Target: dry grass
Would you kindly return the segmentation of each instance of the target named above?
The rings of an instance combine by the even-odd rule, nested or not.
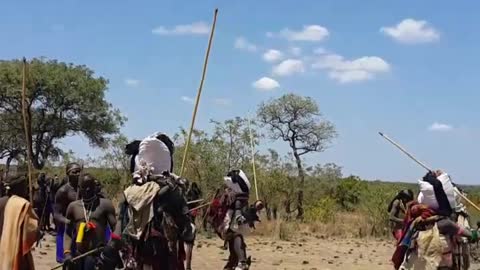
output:
[[[257,236],[268,237],[274,240],[280,240],[291,241],[300,237],[309,236],[320,238],[342,237],[355,238],[361,238],[372,237],[371,233],[372,227],[364,215],[360,213],[336,213],[332,221],[326,223],[318,222],[303,223],[295,221],[287,221],[280,219],[268,221],[268,220],[262,218],[262,222],[257,224],[255,229],[251,234]],[[388,235],[388,229],[385,228],[385,235]]]

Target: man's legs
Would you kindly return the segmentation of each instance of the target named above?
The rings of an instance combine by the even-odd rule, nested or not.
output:
[[[224,267],[224,270],[233,270],[234,268],[238,263],[238,258],[235,251],[234,243],[234,239],[232,238],[227,241],[229,250],[229,257],[227,263]]]
[[[250,267],[247,263],[246,245],[244,241],[243,236],[240,234],[236,234],[233,240],[234,250],[238,260],[237,268],[236,266],[235,270],[246,270]]]

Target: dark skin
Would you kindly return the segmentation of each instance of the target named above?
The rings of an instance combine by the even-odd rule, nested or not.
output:
[[[396,223],[403,224],[403,219],[404,218],[400,217],[400,214],[405,212],[404,206],[406,203],[406,201],[404,200],[397,199],[393,204],[392,208],[390,212],[389,220]]]
[[[66,218],[67,207],[68,207],[70,203],[78,199],[77,195],[78,189],[79,175],[80,177],[81,169],[78,164],[73,166],[67,173],[68,179],[68,183],[62,186],[57,192],[55,196],[54,213],[54,219],[57,224],[63,224],[68,225],[70,222],[68,218]]]
[[[82,196],[82,200],[76,200],[69,205],[66,212],[66,218],[71,221],[66,229],[64,239],[64,247],[66,248],[71,246],[74,231],[78,231],[80,223],[89,221],[95,225],[95,229],[86,230],[81,244],[77,243],[77,255],[81,254],[93,249],[106,242],[105,233],[107,226],[114,229],[116,225],[116,220],[115,209],[111,200],[98,197],[95,180],[87,174],[80,185],[80,192]],[[68,249],[64,251],[68,253]]]

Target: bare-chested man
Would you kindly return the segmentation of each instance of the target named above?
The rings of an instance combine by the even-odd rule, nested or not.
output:
[[[407,203],[414,199],[413,191],[409,190],[402,190],[393,198],[388,207],[390,226],[394,237],[398,242],[402,236],[402,231],[404,224],[404,219],[406,212],[407,207]]]
[[[63,261],[63,253],[64,249],[63,242],[64,244],[63,238],[66,225],[67,225],[71,222],[66,216],[67,207],[68,207],[70,203],[78,199],[78,186],[79,178],[81,171],[81,166],[77,163],[69,163],[66,167],[66,171],[68,182],[59,188],[55,195],[54,214],[54,218],[57,230],[56,242],[57,248],[57,252],[56,256],[57,262],[62,263]],[[73,246],[68,249],[74,249]]]
[[[81,199],[70,203],[66,212],[66,218],[70,221],[66,227],[64,238],[64,252],[65,258],[64,262],[69,268],[67,269],[85,270],[95,269],[99,262],[99,253],[88,256],[72,264],[71,258],[77,256],[101,246],[105,245],[109,239],[106,239],[105,233],[107,226],[115,229],[116,221],[115,210],[111,200],[99,197],[97,190],[97,182],[95,178],[89,174],[85,174],[80,181],[79,191]],[[75,240],[76,252],[69,249],[72,245]],[[104,269],[109,267],[101,267]]]

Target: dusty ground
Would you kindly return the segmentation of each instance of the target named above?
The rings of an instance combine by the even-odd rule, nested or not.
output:
[[[384,241],[350,239],[321,239],[313,238],[290,242],[280,241],[273,241],[257,237],[250,237],[246,239],[249,246],[249,253],[252,257],[252,270],[326,270],[389,270],[393,269],[389,261],[392,251],[392,243]],[[222,270],[228,253],[220,248],[224,243],[218,239],[208,239],[199,235],[194,253],[193,270]],[[43,243],[43,247],[33,252],[37,270],[48,270],[55,266],[55,245],[53,237],[48,237]],[[470,268],[474,270],[480,269],[479,265]]]
[[[321,269],[381,270],[386,269],[391,270],[392,268],[389,262],[392,244],[386,242],[369,240],[321,239],[303,239],[297,242],[273,241],[256,237],[248,237],[247,244],[253,261],[251,269],[273,270],[286,269],[298,270],[303,269],[310,270]],[[218,239],[209,239],[199,236],[194,254],[193,268],[205,270],[223,269],[228,252],[221,249],[223,242]],[[49,237],[43,242],[43,247],[33,252],[37,270],[46,270],[56,266],[55,257],[55,244],[53,238]]]

